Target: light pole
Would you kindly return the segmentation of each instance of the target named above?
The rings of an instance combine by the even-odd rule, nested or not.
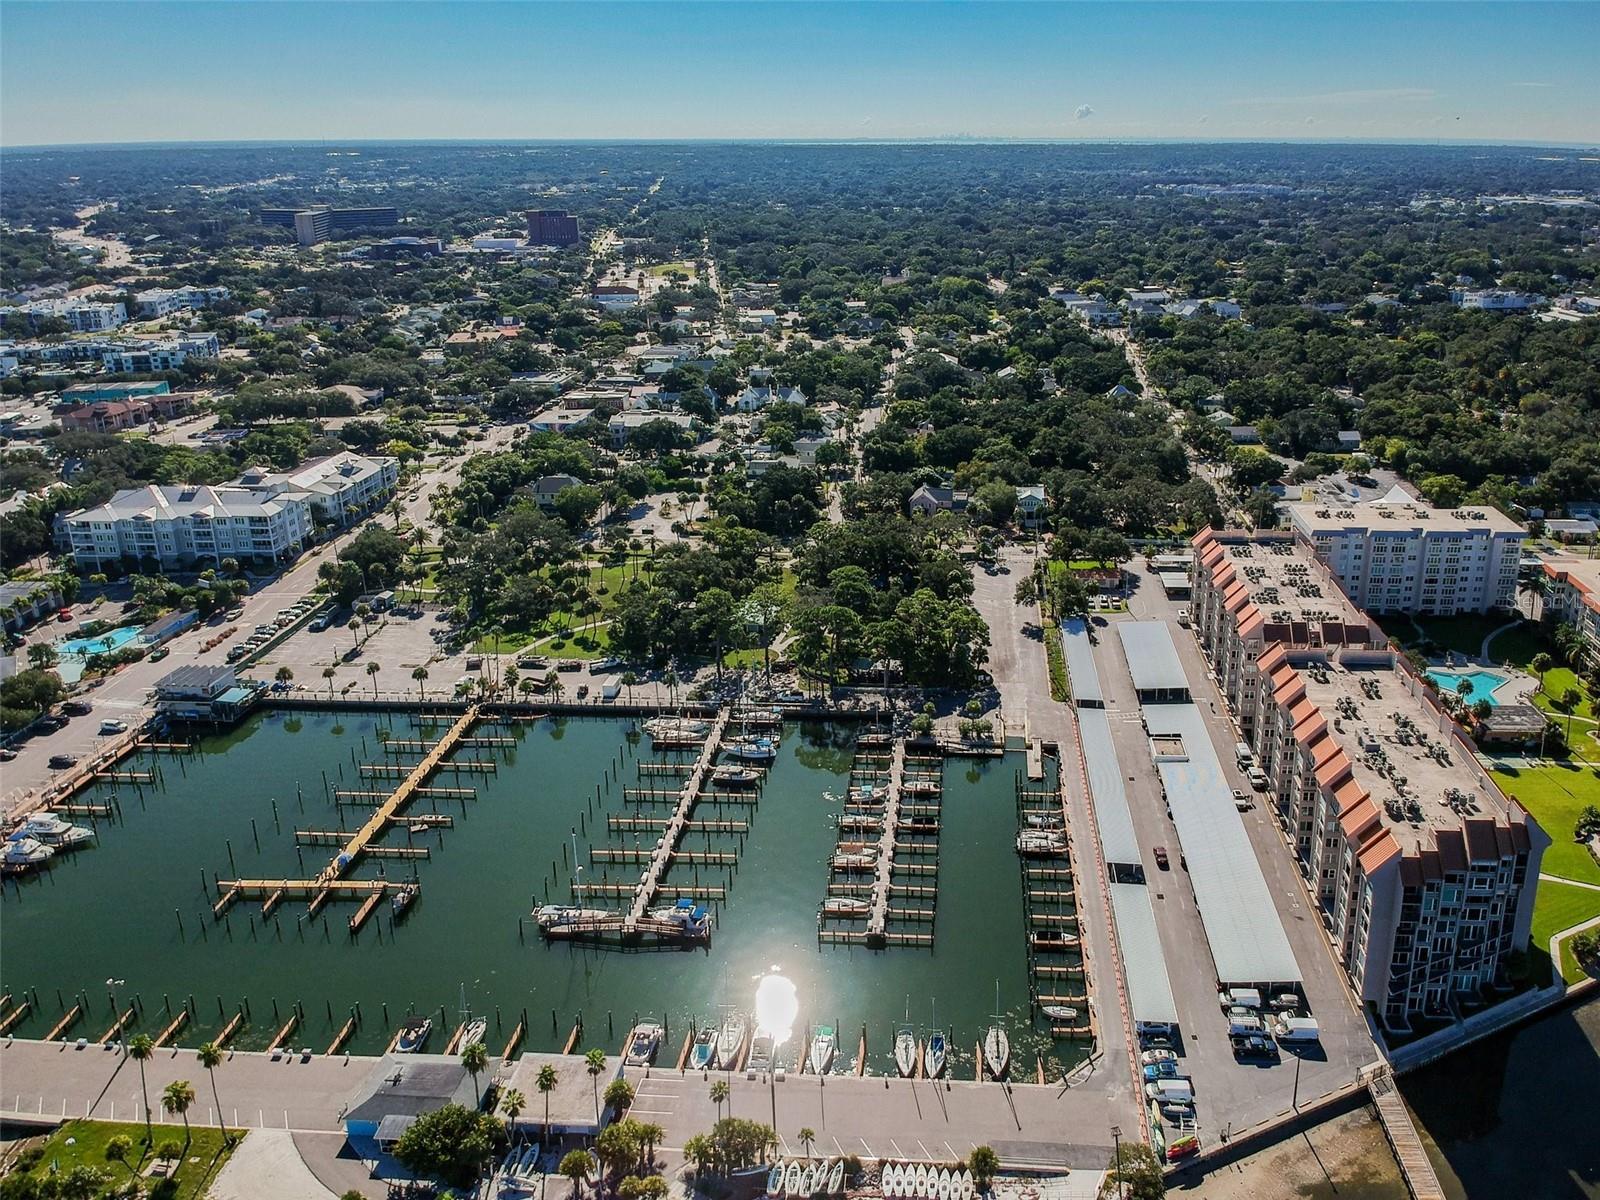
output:
[[[1295,1057],[1295,1070],[1293,1087],[1292,1102],[1291,1106],[1294,1111],[1298,1112],[1298,1086],[1300,1074],[1301,1058],[1298,1054]]]
[[[1122,1200],[1124,1193],[1120,1154],[1120,1125],[1112,1124],[1111,1131],[1114,1141],[1114,1157],[1113,1164],[1116,1179],[1118,1200]]]

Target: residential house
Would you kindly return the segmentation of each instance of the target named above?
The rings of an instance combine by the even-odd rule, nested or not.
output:
[[[532,497],[541,509],[548,509],[553,507],[556,497],[568,488],[582,486],[583,480],[569,474],[558,473],[542,477],[529,487]]]
[[[970,501],[970,493],[947,486],[924,485],[918,487],[911,495],[908,501],[908,509],[912,515],[931,516],[938,512],[953,512],[958,513],[966,511]]]
[[[1033,531],[1043,526],[1047,516],[1048,502],[1044,487],[1040,485],[1025,485],[1017,488],[1016,516],[1019,527]]]
[[[733,406],[736,411],[743,413],[753,413],[774,402],[804,405],[808,400],[801,389],[795,387],[750,384],[733,400]]]

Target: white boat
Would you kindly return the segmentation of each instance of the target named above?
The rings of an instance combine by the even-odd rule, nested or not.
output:
[[[543,905],[535,910],[534,918],[542,930],[558,929],[563,927],[610,918],[617,918],[620,914],[609,910],[584,908],[567,905]]]
[[[939,1200],[950,1200],[952,1193],[953,1181],[950,1171],[944,1167],[939,1170],[938,1193]]]
[[[961,1171],[961,1200],[973,1200],[976,1192],[976,1186],[970,1173],[966,1171]]]
[[[698,1030],[692,1045],[689,1061],[690,1068],[696,1070],[707,1070],[715,1067],[717,1058],[717,1031],[709,1025]]]
[[[401,1030],[395,1045],[395,1053],[419,1053],[427,1040],[432,1028],[432,1021],[430,1017],[421,1017],[407,1020]]]
[[[947,1058],[947,1040],[944,1031],[936,1029],[929,1034],[924,1051],[924,1060],[925,1074],[930,1078],[940,1078],[945,1071]]]
[[[749,787],[759,782],[761,778],[760,772],[750,768],[728,764],[715,767],[712,772],[712,782],[731,787]]]
[[[488,1023],[486,1018],[478,1017],[467,1022],[457,1043],[457,1049],[458,1053],[465,1050],[469,1045],[482,1044],[487,1033]]]
[[[898,1195],[898,1185],[899,1169],[897,1164],[889,1164],[883,1167],[880,1184],[881,1189],[886,1197]]]
[[[914,1196],[925,1198],[931,1197],[929,1173],[926,1164],[919,1164],[916,1168],[913,1190]]]
[[[1067,853],[1068,847],[1068,838],[1064,831],[1056,830],[1023,830],[1016,839],[1016,851],[1024,857],[1058,857]]]
[[[403,885],[391,899],[391,908],[392,918],[402,918],[416,898],[420,890],[418,884],[412,883]]]
[[[820,1189],[819,1175],[825,1168],[821,1162],[812,1162],[806,1166],[801,1178],[801,1195],[807,1197],[814,1196]]]
[[[904,781],[902,788],[905,795],[912,796],[938,796],[942,790],[942,782],[932,779],[912,779]]]
[[[810,1071],[818,1075],[826,1075],[831,1068],[837,1049],[837,1036],[834,1027],[827,1025],[818,1025],[815,1029],[810,1048],[808,1063]]]
[[[904,1078],[909,1078],[915,1075],[918,1044],[914,1029],[910,1025],[900,1027],[896,1034],[894,1048],[895,1060],[899,1075]]]
[[[847,918],[863,918],[870,914],[871,904],[868,899],[857,897],[829,897],[824,900],[822,911],[824,916]]]
[[[676,901],[673,905],[648,909],[646,915],[653,920],[675,926],[678,934],[687,937],[705,937],[710,933],[711,911],[690,899],[684,898]]]
[[[731,1071],[743,1046],[747,1029],[747,1024],[744,1017],[737,1014],[726,1016],[718,1029],[716,1043],[716,1061],[722,1067]]]
[[[95,835],[91,829],[69,823],[52,811],[33,813],[10,836],[12,840],[30,837],[55,850],[75,848],[93,839]]]
[[[697,719],[666,716],[657,716],[642,722],[642,730],[654,740],[680,741],[695,740],[704,740],[710,729],[709,723]]]
[[[784,1191],[787,1196],[800,1196],[803,1173],[803,1166],[797,1159],[790,1162],[786,1170],[784,1181]]]
[[[835,1162],[831,1171],[825,1191],[830,1195],[839,1195],[843,1193],[844,1187],[844,1176],[845,1170],[844,1163],[842,1159]]]
[[[726,745],[723,752],[729,757],[737,761],[764,764],[769,764],[776,760],[780,739],[761,736],[734,740]]]
[[[630,1035],[628,1046],[624,1056],[624,1065],[647,1066],[652,1062],[660,1046],[663,1030],[659,1023],[644,1021],[635,1026]]]
[[[1068,1006],[1050,1004],[1043,1006],[1041,1010],[1044,1015],[1052,1020],[1067,1021],[1075,1019],[1078,1015],[1078,1009]]]
[[[1004,1076],[1008,1067],[1010,1050],[1008,1035],[1003,1027],[997,1024],[989,1026],[984,1035],[983,1048],[985,1070],[993,1079],[998,1080]]]
[[[873,847],[860,850],[842,850],[834,854],[830,861],[833,869],[841,871],[869,871],[875,869],[877,860],[877,850]]]
[[[4,861],[6,865],[14,867],[30,867],[42,865],[53,856],[54,850],[37,839],[26,836],[17,836],[6,843]]]
[[[1047,812],[1032,812],[1025,814],[1024,823],[1027,828],[1039,830],[1058,830],[1064,828],[1064,819],[1060,814]]]
[[[784,1165],[780,1163],[773,1166],[769,1174],[767,1184],[767,1191],[769,1195],[778,1196],[783,1194],[784,1173]]]
[[[773,1041],[769,1034],[759,1032],[752,1038],[746,1067],[750,1070],[765,1071],[772,1065]]]
[[[882,822],[881,817],[869,814],[853,813],[848,813],[841,816],[839,822],[841,830],[859,832],[874,832],[880,830]]]

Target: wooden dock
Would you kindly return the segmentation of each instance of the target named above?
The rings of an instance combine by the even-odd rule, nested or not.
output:
[[[177,1014],[170,1022],[157,1036],[154,1044],[158,1048],[167,1044],[183,1027],[189,1020],[189,1011],[185,1008],[180,1008]]]
[[[227,1023],[214,1040],[219,1047],[224,1047],[228,1044],[245,1022],[245,1016],[241,1007]]]
[[[47,1042],[53,1042],[64,1035],[67,1030],[73,1026],[82,1014],[82,1006],[76,1003],[52,1028],[43,1040]]]
[[[623,925],[624,932],[630,934],[639,930],[649,907],[657,898],[663,878],[678,855],[678,845],[684,835],[690,812],[697,802],[710,774],[730,719],[731,710],[724,708],[719,712],[692,768],[680,789],[673,813],[649,857]]]
[[[30,1012],[32,1006],[31,1001],[25,1000],[0,1021],[0,1036],[7,1034]]]
[[[268,1053],[276,1052],[286,1048],[286,1044],[299,1024],[300,1018],[298,1011],[294,1011],[278,1031],[268,1047]]]
[[[1432,1164],[1422,1144],[1411,1115],[1395,1087],[1391,1072],[1383,1071],[1369,1079],[1369,1091],[1384,1131],[1399,1164],[1409,1192],[1417,1200],[1444,1200],[1444,1193]]]
[[[129,1025],[135,1020],[135,1009],[131,1004],[126,1010],[105,1033],[101,1035],[96,1044],[103,1046],[111,1042]]]
[[[892,745],[888,779],[885,791],[883,827],[878,844],[878,853],[870,903],[870,913],[866,932],[869,939],[884,939],[887,929],[891,886],[900,817],[900,809],[905,773],[906,743],[898,738]]]
[[[325,1053],[330,1056],[338,1053],[353,1033],[357,1024],[356,1018],[352,1015],[335,1035]]]

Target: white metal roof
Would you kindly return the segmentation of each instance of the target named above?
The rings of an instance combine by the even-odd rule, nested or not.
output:
[[[1112,739],[1107,710],[1099,708],[1085,708],[1078,711],[1080,736],[1104,861],[1108,863],[1138,864],[1142,861],[1119,763]]]
[[[1098,705],[1104,702],[1086,623],[1080,618],[1072,618],[1063,622],[1061,628],[1065,662],[1068,671],[1072,697],[1079,705],[1088,702]]]
[[[1183,739],[1184,758],[1165,756],[1157,761],[1219,980],[1224,984],[1293,984],[1302,981],[1299,969],[1262,870],[1234,802],[1200,710],[1192,704],[1153,704],[1142,708],[1151,736],[1176,735]]]
[[[1110,892],[1118,939],[1122,954],[1130,1007],[1135,1021],[1176,1023],[1179,1019],[1161,946],[1148,887],[1141,884],[1111,883]]]
[[[1115,627],[1121,640],[1136,690],[1140,691],[1188,689],[1188,682],[1171,637],[1170,628],[1164,621],[1118,622]]]

